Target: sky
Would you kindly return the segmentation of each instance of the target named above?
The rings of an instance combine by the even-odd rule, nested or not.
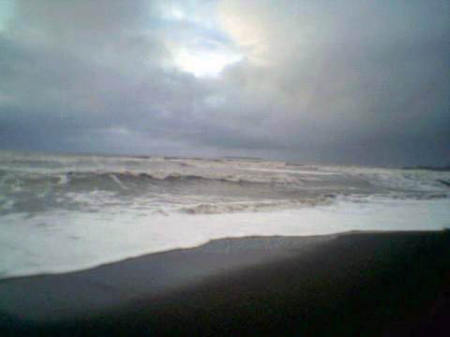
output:
[[[450,165],[450,0],[396,0],[350,0],[344,1],[322,0],[95,0],[0,0],[0,149],[67,152],[196,156],[249,156],[309,163],[321,163],[400,166],[407,165]]]

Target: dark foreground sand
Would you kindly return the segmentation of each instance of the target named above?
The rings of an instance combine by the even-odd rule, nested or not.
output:
[[[336,236],[251,238],[217,240],[200,247],[148,255],[80,272],[19,278],[0,281],[0,336],[346,336],[450,336],[450,231],[438,232],[349,233]]]

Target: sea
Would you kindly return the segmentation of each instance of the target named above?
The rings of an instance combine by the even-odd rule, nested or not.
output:
[[[322,235],[352,231],[370,231],[439,230],[450,227],[450,172],[424,169],[401,169],[346,166],[316,165],[248,158],[189,158],[154,156],[67,155],[0,151],[0,278],[80,270],[144,254],[197,246],[214,239],[229,237],[260,236],[299,236]]]

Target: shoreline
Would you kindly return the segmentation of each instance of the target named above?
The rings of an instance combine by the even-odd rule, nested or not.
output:
[[[444,287],[450,282],[450,230],[437,231],[356,232],[306,237],[250,237],[213,240],[199,247],[149,254],[80,271],[66,273],[18,277],[0,280],[0,333],[6,336],[63,335],[67,336],[148,335],[158,336],[195,335],[239,336],[338,335],[405,335],[424,336],[433,329],[450,331],[450,327],[440,317],[449,313],[449,289]]]
[[[169,254],[177,252],[187,252],[198,249],[215,249],[218,247],[223,247],[225,242],[233,243],[234,241],[247,242],[251,242],[257,246],[263,242],[269,242],[264,244],[267,247],[275,241],[279,241],[282,247],[277,247],[283,249],[287,248],[288,242],[294,242],[295,245],[305,244],[311,245],[312,243],[331,240],[341,236],[364,234],[368,235],[373,234],[417,234],[438,233],[450,230],[450,227],[439,229],[428,229],[382,230],[353,230],[331,233],[318,234],[296,235],[264,235],[232,236],[228,237],[214,238],[193,246],[183,246],[165,249],[158,251],[146,252],[121,258],[109,260],[77,269],[69,269],[61,268],[61,270],[36,272],[31,274],[17,274],[13,273],[8,276],[0,277],[0,283],[24,279],[68,275],[86,272],[100,268],[117,265],[121,265],[130,261],[145,259],[151,256],[158,256],[162,254]],[[278,250],[272,250],[272,254],[278,252]],[[234,245],[227,250],[236,248]],[[244,246],[240,248],[247,250]],[[252,247],[258,249],[259,247]]]

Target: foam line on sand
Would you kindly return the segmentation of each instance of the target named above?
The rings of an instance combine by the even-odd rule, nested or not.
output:
[[[449,311],[448,285],[450,266],[450,231],[430,232],[358,232],[336,235],[305,237],[255,237],[216,240],[199,247],[146,255],[73,273],[14,278],[0,281],[0,335],[5,336],[112,336],[116,335],[137,336],[316,336],[326,335],[399,336],[405,335],[422,336],[448,332],[445,318]]]

